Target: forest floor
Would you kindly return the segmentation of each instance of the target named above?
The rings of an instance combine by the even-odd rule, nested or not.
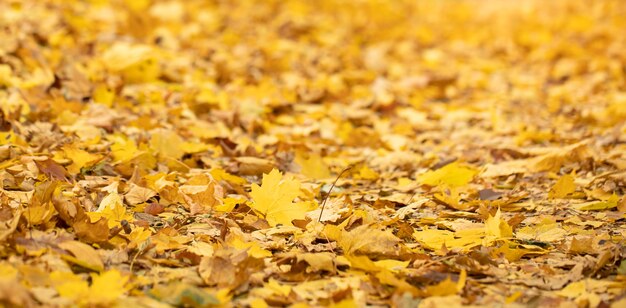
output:
[[[95,307],[238,306],[429,307],[483,306],[537,307],[626,307],[626,1],[503,1],[266,0],[262,1],[0,0],[0,303],[7,306],[88,306]]]

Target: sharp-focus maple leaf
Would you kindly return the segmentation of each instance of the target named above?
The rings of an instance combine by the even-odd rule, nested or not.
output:
[[[257,214],[266,219],[271,226],[275,226],[279,224],[288,226],[292,226],[292,220],[297,219],[304,219],[305,215],[308,210],[307,206],[300,203],[293,203],[294,199],[300,194],[300,182],[290,177],[284,177],[277,169],[273,169],[269,174],[263,174],[262,185],[252,184],[252,190],[250,194],[253,200],[251,207]]]

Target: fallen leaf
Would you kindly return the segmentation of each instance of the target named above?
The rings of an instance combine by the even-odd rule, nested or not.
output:
[[[161,284],[156,286],[149,291],[149,294],[160,301],[175,306],[179,306],[190,305],[196,307],[202,307],[210,305],[217,305],[221,302],[212,294],[203,289],[188,283],[178,282],[173,282],[168,284]]]
[[[505,220],[501,218],[501,212],[499,208],[495,215],[496,216],[489,216],[485,222],[485,234],[489,237],[496,239],[501,239],[508,238],[512,236],[512,229]]]
[[[306,176],[313,179],[326,179],[331,177],[330,171],[320,155],[314,154],[310,154],[299,151],[296,154],[295,162],[299,165],[301,169],[300,172]]]
[[[574,182],[574,177],[571,175],[564,175],[558,179],[558,180],[550,190],[548,194],[549,198],[563,198],[572,193],[576,190],[576,186]]]
[[[179,189],[182,194],[185,201],[189,206],[191,214],[195,215],[199,213],[209,213],[213,208],[222,204],[224,195],[223,188],[209,175],[203,174],[195,176],[188,181],[186,185],[179,186]]]
[[[90,166],[99,161],[102,157],[101,155],[93,154],[81,149],[74,145],[69,145],[62,148],[66,157],[73,162],[67,167],[67,171],[72,174],[80,173],[82,168]]]
[[[234,290],[243,284],[248,282],[249,275],[257,271],[263,267],[263,263],[262,259],[253,258],[244,250],[240,250],[233,248],[221,248],[216,250],[214,255],[209,257],[203,257],[198,270],[205,283],[211,286],[217,286],[221,288],[227,288]]]
[[[251,208],[261,217],[266,219],[272,227],[280,224],[288,226],[292,226],[292,220],[297,219],[304,219],[306,213],[308,209],[300,203],[293,203],[294,199],[299,195],[299,193],[301,183],[291,177],[284,177],[278,170],[274,169],[269,173],[263,175],[262,185],[252,184],[252,191],[250,194],[253,201]]]
[[[122,221],[133,222],[134,220],[133,216],[129,213],[128,213],[126,208],[123,204],[121,197],[116,193],[109,193],[101,202],[96,212],[89,212],[85,213],[90,217],[92,223],[96,222],[102,218],[106,218],[109,228],[121,225]]]
[[[175,132],[170,130],[162,129],[156,129],[151,132],[150,146],[153,151],[162,155],[176,159],[180,159],[184,153],[183,146],[183,139]]]
[[[579,210],[602,210],[614,208],[618,206],[619,197],[616,195],[612,195],[608,200],[604,201],[594,201],[581,203],[573,204],[572,205],[573,208]]]
[[[559,224],[553,220],[549,218],[545,218],[538,224],[534,226],[529,226],[523,227],[519,229],[515,232],[515,236],[520,239],[527,240],[534,240],[542,242],[556,242],[561,240],[567,235],[567,231],[561,228]]]
[[[83,243],[78,241],[65,241],[58,244],[59,247],[65,250],[70,252],[73,256],[73,258],[64,258],[68,261],[91,270],[99,272],[104,269],[104,265],[100,257],[95,249],[89,245]]]
[[[443,185],[447,187],[457,187],[467,185],[478,172],[473,168],[463,165],[458,162],[453,162],[439,169],[432,171],[432,170],[418,176],[417,180],[423,185],[436,186]]]
[[[578,161],[587,156],[587,141],[584,140],[561,148],[550,149],[545,153],[532,158],[508,161],[496,164],[487,164],[481,174],[482,177],[489,177],[506,176],[517,173],[532,173],[546,171],[555,171],[567,162]]]
[[[157,194],[154,190],[147,188],[139,186],[131,182],[128,192],[124,196],[124,200],[130,205],[135,205],[146,202]]]

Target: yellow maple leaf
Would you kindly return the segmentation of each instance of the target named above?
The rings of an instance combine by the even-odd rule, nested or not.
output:
[[[446,204],[455,209],[460,210],[466,210],[470,207],[470,203],[462,202],[460,193],[462,188],[456,188],[452,187],[448,189],[446,189],[443,192],[434,194],[435,198],[440,201]]]
[[[71,299],[76,301],[81,298],[85,298],[89,296],[89,286],[87,282],[83,280],[80,276],[75,275],[70,272],[61,272],[55,271],[50,274],[50,278],[55,288],[61,297]]]
[[[130,241],[129,246],[129,248],[133,248],[138,247],[142,244],[147,241],[150,236],[152,235],[152,232],[148,229],[140,227],[137,227],[132,230],[128,237]]]
[[[261,298],[255,298],[250,300],[249,304],[251,308],[265,308],[269,307],[267,303]]]
[[[219,181],[222,180],[238,185],[243,185],[247,183],[245,179],[238,176],[233,175],[220,168],[212,168],[210,172],[214,179]]]
[[[0,264],[0,281],[11,281],[17,278],[18,272],[16,268],[12,265],[8,263],[3,262],[1,263]]]
[[[330,307],[335,308],[348,308],[359,307],[359,306],[352,297],[347,299],[344,299],[340,301],[335,303],[333,302],[330,306]]]
[[[72,164],[67,167],[67,169],[71,174],[75,174],[79,173],[83,167],[89,166],[98,161],[102,157],[96,154],[92,154],[77,147],[73,145],[63,146],[63,150],[67,158],[72,160]]]
[[[15,133],[11,131],[7,131],[9,132],[0,132],[0,145],[11,144],[15,144],[17,139],[17,137]]]
[[[301,183],[291,177],[283,177],[282,173],[276,169],[272,169],[271,173],[263,175],[262,185],[252,184],[252,190],[250,194],[253,200],[251,207],[256,213],[266,219],[271,226],[275,226],[278,224],[292,226],[291,221],[295,219],[304,219],[307,207],[301,203],[294,203],[293,201],[299,194]]]
[[[374,180],[378,179],[380,175],[373,170],[368,166],[367,165],[363,165],[358,169],[356,171],[356,177],[361,179],[370,180]]]
[[[247,249],[249,255],[255,258],[261,258],[273,256],[271,252],[267,250],[262,248],[258,243],[253,241],[247,242],[243,239],[237,236],[233,236],[229,241],[230,245],[238,249]]]
[[[496,239],[506,238],[512,236],[512,229],[505,220],[501,218],[501,212],[499,208],[494,216],[489,216],[485,223],[485,232],[487,236],[490,236]]]
[[[620,199],[617,195],[613,194],[607,199],[603,201],[593,201],[576,204],[573,204],[572,207],[578,210],[602,210],[614,208],[618,206]]]
[[[156,152],[160,153],[162,155],[170,157],[175,159],[179,159],[185,153],[183,149],[184,141],[176,132],[164,129],[156,129],[152,131],[151,130],[150,148]]]
[[[112,72],[121,73],[127,83],[134,83],[151,82],[156,81],[160,73],[160,66],[156,59],[157,50],[149,46],[145,45],[130,44],[123,42],[117,42],[102,54],[102,60],[108,70]]]
[[[216,205],[214,208],[215,211],[227,213],[227,212],[231,212],[238,204],[243,204],[247,201],[243,198],[236,198],[228,197],[223,199],[223,204]]]
[[[102,200],[98,209],[96,212],[88,212],[87,214],[90,218],[91,222],[96,222],[102,217],[107,218],[108,227],[112,228],[116,226],[120,226],[122,220],[125,220],[129,222],[133,222],[134,220],[133,216],[126,212],[126,208],[123,204],[120,196],[116,193],[111,193]]]
[[[111,144],[111,153],[113,157],[115,163],[127,161],[133,158],[137,153],[138,149],[134,141],[126,136],[121,134],[114,134],[107,137],[114,144]]]
[[[30,225],[35,226],[44,223],[48,221],[53,217],[56,212],[55,208],[53,207],[52,203],[49,202],[41,205],[33,205],[29,206],[28,211],[24,215]]]
[[[559,178],[552,188],[549,190],[548,197],[552,199],[559,198],[563,198],[572,193],[576,190],[576,186],[574,180],[574,176],[567,174]]]
[[[568,232],[564,229],[560,228],[560,224],[551,218],[544,218],[542,221],[535,225],[532,225],[520,228],[516,232],[516,238],[523,240],[534,240],[544,242],[557,242],[562,240],[566,236]]]
[[[190,207],[190,211],[192,215],[209,212],[214,206],[222,204],[223,195],[224,195],[223,189],[209,174],[199,174],[189,179],[186,185],[179,186],[179,190],[185,201]]]
[[[408,266],[410,262],[408,261],[401,261],[390,259],[387,259],[383,260],[375,261],[374,263],[377,267],[382,268],[383,268],[392,272],[398,272],[402,269],[407,267]]]
[[[178,249],[185,247],[185,245],[191,241],[191,237],[180,235],[174,232],[173,234],[170,229],[170,231],[163,229],[161,231],[151,237],[150,241],[156,245],[155,248],[158,253],[162,253],[167,250],[171,250]]]
[[[122,276],[120,272],[116,270],[110,270],[99,275],[92,274],[92,284],[90,287],[88,302],[96,304],[104,304],[112,302],[121,296],[127,291],[125,286],[128,280],[129,276]]]
[[[128,276],[123,276],[118,270],[110,270],[99,274],[91,273],[92,282],[90,286],[82,277],[69,272],[60,272],[56,271],[51,273],[50,278],[53,285],[61,297],[67,298],[83,305],[104,305],[112,303],[125,293],[127,289],[126,284],[128,280]]]
[[[477,173],[477,169],[462,165],[458,161],[447,165],[439,169],[426,172],[418,177],[418,181],[422,184],[432,186],[436,186],[443,185],[451,187],[456,187],[463,186],[469,183]]]
[[[331,174],[327,165],[323,161],[321,156],[316,154],[312,154],[308,155],[301,151],[297,151],[295,161],[301,168],[301,173],[310,178],[315,179],[324,179],[329,178]]]
[[[292,287],[288,285],[284,285],[275,280],[270,278],[268,282],[268,283],[265,284],[265,287],[271,290],[275,293],[285,296],[288,296],[292,289]]]
[[[100,103],[103,104],[108,107],[111,107],[115,99],[116,94],[115,93],[112,89],[104,85],[99,85],[94,89],[93,94],[93,98],[94,102]]]
[[[463,289],[465,285],[467,275],[464,268],[460,274],[457,282],[453,282],[451,278],[449,277],[435,285],[429,286],[426,287],[426,293],[431,296],[446,296],[455,294]]]
[[[443,247],[450,249],[457,249],[467,253],[469,251],[474,247],[481,245],[485,234],[484,228],[472,228],[461,230],[454,232],[448,230],[430,229],[426,229],[414,232],[413,237],[425,248],[432,250],[437,251]]]

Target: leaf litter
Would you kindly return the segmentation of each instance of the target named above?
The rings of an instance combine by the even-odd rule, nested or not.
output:
[[[625,4],[620,1],[484,1],[478,6],[472,1],[150,1],[22,1],[0,2],[0,220],[0,304],[11,306],[168,306],[215,307],[322,306],[347,307],[373,306],[428,307],[455,306],[533,306],[621,307],[626,305],[626,196],[626,173]]]

